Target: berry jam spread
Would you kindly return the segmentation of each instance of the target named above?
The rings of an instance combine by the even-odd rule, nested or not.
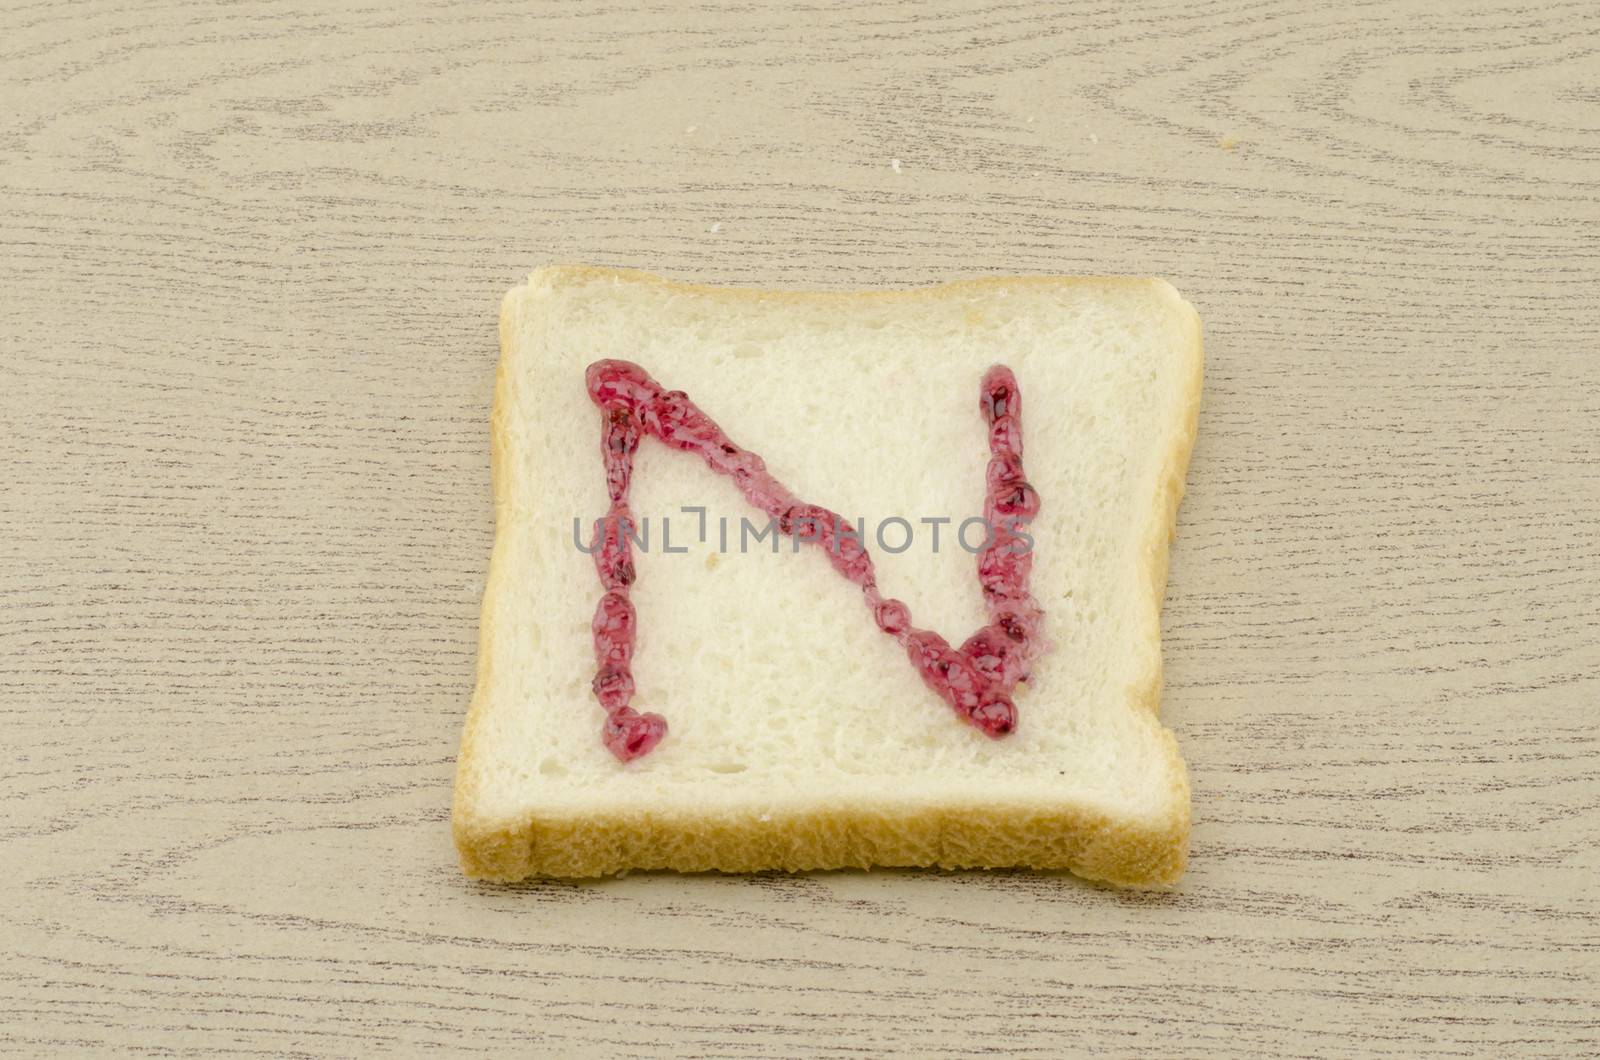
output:
[[[953,708],[957,715],[991,737],[1002,737],[1016,727],[1016,709],[1010,694],[1047,646],[1040,629],[1042,612],[1028,591],[1032,541],[1019,532],[1039,511],[1039,496],[1023,476],[1020,396],[1014,374],[1005,366],[992,366],[982,378],[979,405],[990,432],[984,516],[990,532],[976,558],[989,621],[957,649],[936,633],[916,627],[904,602],[885,598],[877,587],[873,563],[854,528],[828,509],[802,501],[768,473],[761,457],[736,445],[680,391],[666,391],[638,366],[622,360],[601,360],[586,369],[587,392],[601,412],[603,458],[611,508],[597,532],[593,557],[604,590],[592,623],[597,673],[591,687],[607,715],[602,742],[619,760],[628,761],[648,753],[666,735],[666,720],[656,713],[639,713],[629,705],[635,690],[631,664],[636,642],[637,616],[629,595],[635,576],[628,535],[636,526],[628,503],[635,450],[646,433],[672,448],[697,453],[714,472],[730,477],[749,503],[775,520],[781,534],[823,547],[835,571],[860,589],[879,629],[898,640],[921,679]]]

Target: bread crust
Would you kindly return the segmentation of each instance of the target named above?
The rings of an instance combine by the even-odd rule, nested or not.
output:
[[[1185,404],[1183,418],[1159,474],[1150,518],[1141,535],[1147,587],[1142,625],[1152,648],[1153,671],[1127,689],[1131,707],[1158,714],[1161,691],[1160,615],[1187,468],[1196,437],[1203,380],[1203,351],[1199,316],[1165,280],[1134,277],[990,277],[902,290],[843,292],[780,291],[685,284],[637,271],[585,266],[555,266],[538,270],[503,298],[500,320],[501,349],[491,415],[491,475],[497,530],[481,612],[476,688],[465,720],[454,790],[452,829],[463,872],[474,878],[508,882],[532,876],[598,877],[632,869],[733,872],[912,866],[1060,869],[1119,886],[1157,887],[1174,885],[1186,867],[1190,821],[1188,774],[1171,731],[1160,728],[1172,782],[1167,815],[1145,818],[1114,817],[1087,805],[1035,800],[967,801],[899,799],[894,791],[842,805],[825,801],[757,814],[737,807],[697,807],[693,812],[625,809],[494,817],[481,810],[474,761],[493,674],[493,622],[499,595],[505,591],[504,531],[511,519],[509,393],[515,329],[524,291],[598,280],[645,285],[732,300],[859,304],[951,297],[993,287],[1076,284],[1148,286],[1157,291],[1177,315],[1184,330]]]

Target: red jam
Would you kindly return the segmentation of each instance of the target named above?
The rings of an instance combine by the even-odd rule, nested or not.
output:
[[[737,446],[680,391],[666,391],[638,366],[618,359],[593,362],[585,372],[588,393],[601,412],[601,444],[611,509],[598,529],[593,556],[604,591],[592,624],[597,672],[592,689],[607,715],[602,742],[619,760],[628,761],[648,753],[666,735],[666,721],[659,714],[638,712],[629,705],[635,690],[631,667],[637,634],[637,617],[628,593],[636,576],[628,536],[637,529],[628,506],[634,454],[643,435],[700,456],[713,471],[731,478],[749,503],[776,521],[780,533],[823,547],[835,571],[860,588],[879,629],[899,641],[923,681],[952,707],[958,716],[993,738],[1013,731],[1017,712],[1010,694],[1047,647],[1041,631],[1042,612],[1030,594],[1031,540],[1021,530],[1039,511],[1039,496],[1023,476],[1020,396],[1014,375],[1006,366],[991,366],[982,379],[979,407],[990,429],[984,517],[987,533],[976,563],[990,621],[956,649],[936,633],[915,627],[906,604],[880,594],[871,559],[854,527],[830,510],[803,502],[768,473],[761,457]]]

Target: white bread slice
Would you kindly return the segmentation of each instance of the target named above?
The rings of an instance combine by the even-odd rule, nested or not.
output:
[[[1189,783],[1173,737],[1156,717],[1161,688],[1160,617],[1171,537],[1197,421],[1203,366],[1196,312],[1164,280],[1123,278],[989,278],[909,291],[834,294],[698,288],[631,272],[560,266],[541,270],[505,296],[491,437],[497,534],[482,611],[477,685],[464,728],[452,823],[464,872],[474,877],[597,876],[630,869],[727,870],[903,866],[1062,868],[1123,886],[1171,884],[1184,870],[1189,826]],[[601,358],[628,359],[691,399],[798,495],[852,519],[864,515],[880,587],[908,604],[917,623],[959,643],[986,621],[973,555],[950,542],[955,523],[982,510],[987,430],[977,410],[979,378],[992,363],[1011,366],[1022,394],[1027,476],[1043,499],[1035,522],[1032,585],[1052,647],[1016,692],[1017,731],[995,740],[962,723],[919,677],[819,547],[738,550],[740,518],[765,519],[696,456],[644,438],[634,461],[633,513],[656,523],[648,553],[636,549],[637,709],[665,715],[670,732],[650,754],[624,765],[602,746],[589,621],[602,590],[591,558],[574,546],[574,517],[587,527],[608,508],[597,411],[585,392],[584,367]],[[917,539],[900,555],[875,547],[872,527],[892,515],[911,521]],[[923,517],[952,516],[935,554]],[[682,506],[707,507],[708,542]],[[674,555],[661,551],[661,517],[672,521]],[[717,540],[722,517],[733,529],[726,553]]]

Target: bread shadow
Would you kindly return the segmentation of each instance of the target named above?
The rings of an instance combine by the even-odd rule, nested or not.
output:
[[[610,876],[582,878],[533,878],[510,883],[466,881],[476,893],[501,896],[519,893],[613,896],[644,886],[658,889],[669,881],[698,892],[709,888],[746,887],[771,894],[776,899],[800,899],[819,896],[819,891],[836,898],[841,886],[852,892],[871,892],[884,885],[884,897],[904,897],[908,892],[947,889],[952,886],[1018,897],[1043,898],[1079,897],[1131,907],[1170,907],[1187,901],[1180,884],[1165,887],[1131,888],[1085,878],[1063,869],[945,869],[925,867],[844,868],[795,871],[772,870],[750,873],[711,871],[685,872],[667,869],[630,870]],[[845,897],[865,897],[869,894],[852,894]],[[673,888],[680,897],[684,890]]]

